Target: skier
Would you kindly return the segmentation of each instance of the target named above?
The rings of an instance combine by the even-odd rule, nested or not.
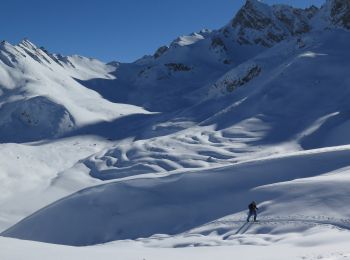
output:
[[[249,211],[247,219],[247,222],[249,222],[251,216],[254,216],[254,221],[256,221],[257,216],[257,212],[258,208],[255,201],[252,201],[249,205],[248,207]]]

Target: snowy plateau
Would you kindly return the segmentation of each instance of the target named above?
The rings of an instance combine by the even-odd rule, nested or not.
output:
[[[104,62],[85,57],[54,54],[26,39],[15,46],[3,40],[0,45],[0,260],[111,259],[131,260],[196,259],[277,259],[350,259],[350,0],[328,0],[320,7],[301,9],[283,5],[270,6],[258,0],[247,0],[232,20],[218,30],[205,30],[181,37],[132,63]],[[258,222],[246,222],[247,206],[254,199],[258,205]]]

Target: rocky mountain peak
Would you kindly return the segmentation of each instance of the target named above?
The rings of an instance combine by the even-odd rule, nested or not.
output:
[[[258,0],[247,0],[245,4],[238,12],[231,23],[231,29],[235,32],[236,40],[241,44],[259,44],[266,47],[270,47],[290,36],[293,36],[305,33],[311,30],[310,19],[317,13],[318,8],[314,6],[306,9],[293,8],[293,7],[285,5],[278,5],[270,6]]]
[[[328,0],[326,3],[326,7],[328,10],[330,16],[331,22],[335,25],[341,26],[347,29],[350,29],[350,1],[348,0]]]
[[[232,21],[232,27],[241,27],[255,29],[262,29],[272,23],[271,16],[271,10],[269,6],[259,1],[255,0],[247,0],[244,6],[240,9],[235,17]]]
[[[18,45],[18,46],[23,47],[25,47],[29,49],[36,50],[37,48],[38,47],[29,40],[30,39],[24,38]]]

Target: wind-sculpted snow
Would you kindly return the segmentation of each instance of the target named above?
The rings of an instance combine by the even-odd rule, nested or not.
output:
[[[92,156],[83,162],[90,170],[90,175],[98,179],[107,180],[148,173],[166,173],[178,170],[202,168],[231,164],[234,162],[247,160],[276,153],[279,151],[272,147],[254,147],[254,143],[258,143],[264,136],[268,130],[268,125],[264,128],[261,121],[257,119],[251,119],[242,122],[234,127],[225,129],[221,131],[215,130],[213,126],[203,127],[191,127],[185,130],[179,130],[172,134],[167,134],[162,137],[156,137],[149,139],[117,144],[114,148],[108,149]],[[171,132],[171,127],[180,127],[181,124],[168,122],[167,124],[159,124],[155,126],[154,130],[158,132],[165,131]],[[260,124],[260,130],[255,129]],[[254,132],[249,131],[255,128]]]
[[[350,163],[350,154],[348,148],[338,150],[334,149],[306,152],[278,158],[273,158],[234,165],[228,167],[188,172],[161,178],[145,178],[102,185],[80,191],[41,210],[1,234],[7,236],[53,243],[72,245],[91,245],[119,239],[132,239],[149,236],[160,233],[171,234],[177,234],[224,216],[245,211],[247,202],[256,199],[263,202],[260,207],[263,216],[284,216],[300,214],[311,216],[319,215],[340,218],[345,218],[350,212],[346,203],[350,197],[346,191],[349,185],[348,168],[339,170]]]
[[[346,133],[349,129],[348,116],[349,105],[347,101],[350,96],[348,85],[350,81],[347,71],[350,56],[346,54],[347,44],[350,39],[349,33],[342,31],[332,31],[282,43],[274,47],[253,59],[238,66],[228,72],[209,88],[207,98],[179,114],[177,119],[171,117],[162,122],[154,121],[151,127],[143,129],[143,134],[137,136],[136,140],[121,144],[93,156],[83,163],[92,170],[90,174],[94,177],[105,180],[147,173],[158,173],[195,168],[224,165],[239,161],[249,160],[276,153],[348,144],[350,139]],[[297,46],[302,40],[304,47]],[[320,47],[319,42],[323,43]]]
[[[249,245],[249,251],[262,250],[256,245],[263,245],[280,250],[287,245],[294,258],[305,259],[306,248],[312,248],[319,252],[325,246],[334,249],[333,245],[340,242],[342,250],[349,237],[350,225],[348,203],[350,152],[349,143],[350,117],[349,60],[349,5],[347,0],[328,0],[323,6],[300,9],[282,5],[269,6],[258,0],[247,0],[245,5],[229,23],[217,30],[206,30],[179,37],[167,46],[159,47],[153,55],[147,55],[132,63],[111,62],[107,64],[97,60],[76,55],[66,56],[55,54],[26,40],[16,45],[0,42],[0,191],[0,230],[4,236],[69,245],[90,245],[125,239],[133,239],[109,244],[115,253],[125,249],[125,259],[160,259],[153,255],[128,257],[141,246],[169,248],[188,247],[183,251],[166,251],[175,259],[186,259],[175,254],[201,246],[200,253],[215,245],[215,254],[221,248],[245,250],[238,245]],[[259,223],[245,223],[247,204],[254,199],[259,203]],[[7,245],[24,244],[9,238],[1,238],[0,258],[9,259]],[[256,259],[248,252],[234,258],[241,259]],[[277,259],[268,249],[267,259]],[[92,255],[84,253],[84,259],[95,259]],[[213,259],[212,255],[190,258]],[[44,246],[29,241],[27,246]],[[100,251],[88,251],[100,256]]]

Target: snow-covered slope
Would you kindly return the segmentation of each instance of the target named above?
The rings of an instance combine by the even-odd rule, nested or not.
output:
[[[0,47],[0,138],[1,170],[0,229],[3,236],[70,245],[90,245],[123,239],[133,240],[104,245],[113,249],[127,245],[127,250],[151,247],[148,255],[153,257],[154,247],[181,247],[202,246],[212,252],[208,247],[214,245],[224,246],[261,245],[299,251],[290,258],[305,257],[301,246],[318,250],[322,245],[336,251],[327,235],[337,242],[348,240],[350,226],[347,188],[349,184],[349,118],[350,79],[348,73],[350,58],[347,44],[350,40],[349,25],[350,6],[348,0],[327,0],[323,6],[299,9],[283,5],[270,6],[256,0],[248,0],[230,22],[218,30],[205,30],[175,39],[169,46],[162,46],[154,53],[129,64],[114,62],[106,64],[96,60],[78,56],[65,57],[51,53],[25,40],[16,47],[4,41]],[[258,200],[261,211],[259,224],[244,224],[246,205],[253,199]],[[28,247],[42,245],[1,238],[1,244]],[[266,259],[272,259],[270,254],[258,247],[251,247],[265,253]],[[102,248],[90,247],[94,255]],[[59,246],[48,250],[69,250]],[[241,248],[242,260],[248,253]],[[344,251],[345,245],[341,242],[339,250]],[[130,259],[141,258],[133,254]]]
[[[82,86],[75,79],[85,80],[92,78],[99,78],[112,79],[113,77],[110,73],[116,69],[112,66],[106,65],[98,61],[77,56],[65,57],[49,54],[27,40],[23,40],[19,45],[13,46],[5,41],[0,44],[0,103],[1,107],[0,118],[0,133],[2,142],[21,142],[56,137],[85,125],[103,121],[111,121],[123,115],[134,113],[148,113],[141,108],[125,105],[112,103],[104,99],[97,93]]]
[[[111,144],[107,141],[99,138],[85,137],[71,138],[53,142],[47,142],[32,144],[21,144],[9,143],[0,145],[0,163],[1,167],[0,176],[0,189],[2,192],[0,199],[0,229],[3,230],[9,227],[24,217],[68,194],[90,185],[95,185],[100,182],[91,178],[87,179],[80,175],[78,179],[74,182],[67,177],[64,185],[52,187],[55,180],[61,172],[71,172],[70,176],[74,179],[73,175],[77,170],[74,166],[78,161],[97,152]]]
[[[286,156],[253,161],[228,167],[183,173],[161,178],[145,178],[102,185],[80,191],[43,209],[2,233],[2,235],[24,239],[71,245],[88,245],[123,239],[134,239],[161,233],[173,235],[183,232],[208,222],[231,214],[243,223],[247,203],[257,197],[262,202],[260,206],[264,218],[278,219],[283,218],[301,221],[313,220],[316,224],[320,217],[329,217],[327,224],[342,225],[350,229],[349,210],[346,202],[350,197],[346,191],[349,184],[349,169],[345,167],[350,164],[349,147],[298,153]],[[294,165],[299,165],[296,171]],[[347,222],[341,221],[347,218]]]
[[[244,259],[259,259],[279,260],[282,258],[288,260],[304,259],[309,260],[323,259],[332,260],[344,260],[348,259],[350,255],[348,247],[349,236],[347,232],[333,228],[327,228],[327,226],[312,226],[304,232],[292,233],[286,235],[278,230],[278,224],[277,223],[275,239],[271,239],[270,234],[265,236],[244,234],[239,236],[235,239],[218,240],[214,234],[210,236],[205,236],[189,234],[183,237],[177,237],[155,236],[147,240],[131,241],[118,241],[106,244],[87,247],[75,247],[58,245],[0,237],[0,244],[1,248],[0,255],[3,259],[13,260],[24,259],[33,260],[42,259],[59,260],[63,258],[66,260],[74,260],[79,259],[90,260],[101,259],[110,260],[119,259],[132,260],[145,259],[162,260],[165,258],[171,260],[183,259],[188,260],[196,259],[211,260],[217,258],[224,260],[229,260],[233,258]],[[271,242],[271,243],[262,242],[262,238]],[[240,241],[246,244],[239,244]]]
[[[91,175],[101,179],[110,179],[145,173],[164,173],[183,169],[225,165],[240,161],[248,160],[282,152],[349,144],[349,119],[348,112],[350,108],[348,101],[350,97],[348,69],[350,65],[347,44],[350,40],[350,33],[339,28],[330,31],[314,32],[302,37],[282,42],[259,55],[237,66],[223,75],[214,83],[205,89],[207,95],[202,101],[172,116],[154,124],[143,132],[134,142],[123,143],[94,155],[83,163],[91,169]]]

